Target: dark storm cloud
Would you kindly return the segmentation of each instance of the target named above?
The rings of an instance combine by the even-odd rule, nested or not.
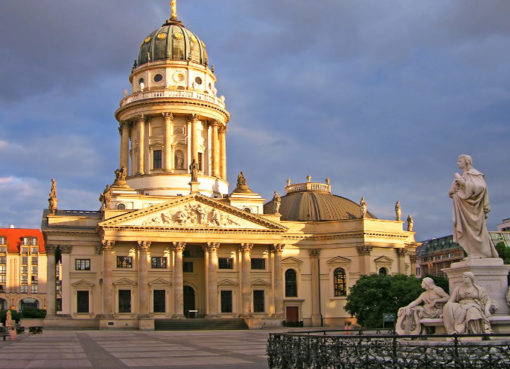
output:
[[[509,215],[510,201],[508,191],[510,155],[506,145],[510,138],[510,50],[509,1],[503,0],[486,2],[470,0],[437,1],[372,0],[368,1],[242,0],[178,0],[178,15],[206,44],[211,62],[216,65],[219,93],[226,96],[227,107],[232,114],[228,138],[229,178],[234,184],[237,173],[243,169],[251,188],[269,199],[275,189],[281,192],[287,178],[300,183],[308,173],[317,181],[330,176],[334,192],[357,201],[364,195],[372,212],[381,217],[392,217],[394,202],[400,199],[404,213],[413,213],[418,239],[451,234],[451,203],[447,193],[458,153],[472,153],[476,167],[486,173],[493,210],[489,219],[491,227]],[[98,208],[97,195],[110,181],[118,160],[118,136],[113,114],[128,83],[129,72],[140,42],[168,16],[168,1],[22,0],[3,3],[0,26],[2,36],[0,101],[4,106],[0,114],[0,196],[12,199],[0,213],[2,223],[24,223],[16,219],[35,219],[33,207],[45,206],[49,177],[57,176],[64,208]],[[34,191],[23,198],[14,195],[18,189]]]

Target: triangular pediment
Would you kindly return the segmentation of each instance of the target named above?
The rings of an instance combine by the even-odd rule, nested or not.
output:
[[[277,223],[228,205],[220,201],[198,194],[175,198],[165,203],[152,206],[115,217],[99,223],[99,227],[108,228],[144,228],[183,229],[246,229],[244,230],[284,232],[287,228]]]
[[[229,279],[222,279],[218,284],[218,286],[223,287],[234,287],[239,285],[235,282]]]
[[[382,264],[391,265],[393,262],[393,260],[386,256],[381,256],[377,258],[373,261],[377,264]]]
[[[289,257],[282,259],[282,264],[288,265],[289,264],[295,264],[299,265],[303,263],[303,261],[294,257]]]
[[[327,261],[328,264],[347,264],[351,263],[351,259],[346,258],[344,257],[338,256],[333,258],[332,258]]]
[[[84,288],[90,288],[94,286],[94,283],[91,282],[83,279],[80,280],[75,282],[71,284],[73,286],[71,287]]]
[[[117,286],[119,285],[132,286],[136,286],[137,284],[136,282],[131,280],[127,278],[121,278],[113,282],[113,285]]]
[[[250,284],[253,286],[270,286],[272,285],[268,282],[262,279],[256,279]]]
[[[166,280],[161,278],[157,278],[149,282],[150,287],[151,286],[158,285],[171,285],[171,283],[170,282]]]

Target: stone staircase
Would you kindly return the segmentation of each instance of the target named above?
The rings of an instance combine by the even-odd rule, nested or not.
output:
[[[239,318],[206,319],[202,319],[155,319],[155,330],[233,330],[248,329],[248,327],[243,319]]]

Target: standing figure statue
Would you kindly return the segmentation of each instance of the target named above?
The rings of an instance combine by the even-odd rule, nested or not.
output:
[[[106,185],[105,189],[101,195],[100,194],[99,201],[100,201],[102,205],[101,208],[102,210],[107,209],[109,209],[111,201],[112,194],[112,190],[110,185]]]
[[[238,176],[237,179],[237,187],[247,186],[247,181],[245,177],[244,176],[243,172],[241,171]]]
[[[462,174],[454,173],[454,180],[449,191],[449,195],[453,200],[453,241],[459,243],[468,255],[468,258],[497,258],[498,254],[490,238],[486,225],[486,220],[490,211],[490,207],[486,182],[482,173],[472,167],[472,158],[468,155],[460,155],[457,162],[458,166],[462,171]]]
[[[407,229],[409,231],[413,231],[414,227],[414,221],[411,215],[412,214],[408,214],[407,221],[408,222]]]
[[[198,182],[198,165],[195,160],[196,159],[193,159],[189,167],[189,168],[191,175],[191,182]]]
[[[365,218],[367,213],[367,204],[363,196],[360,201],[360,205],[361,215],[362,218]]]
[[[49,211],[49,215],[55,215],[57,208],[58,201],[57,196],[56,182],[52,177],[51,181],[52,185],[51,184],[51,189],[49,195],[48,202],[49,206],[48,207]]]
[[[399,309],[398,313],[398,317],[395,329],[397,333],[403,335],[420,334],[422,329],[420,321],[424,318],[442,318],[443,306],[449,299],[449,295],[440,287],[436,286],[432,278],[426,277],[422,280],[421,287],[426,290],[415,300],[408,305]]]
[[[115,170],[115,172],[114,172],[116,177],[114,182],[113,185],[116,186],[122,186],[126,185],[127,170],[125,166]]]
[[[275,191],[274,193],[273,200],[273,206],[274,214],[279,214],[279,212],[281,205],[281,198],[278,193],[278,192]]]
[[[395,205],[395,211],[396,217],[396,221],[400,221],[401,219],[401,210],[400,203],[398,200]]]
[[[445,328],[448,334],[479,334],[492,332],[489,320],[493,307],[489,298],[484,288],[475,283],[474,274],[470,272],[463,272],[462,283],[456,287],[448,302],[444,307],[443,312],[443,319]]]

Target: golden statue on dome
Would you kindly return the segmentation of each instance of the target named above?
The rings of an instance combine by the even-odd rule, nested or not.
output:
[[[170,19],[175,21],[176,19],[177,21],[177,9],[176,0],[171,0],[170,4],[171,10],[171,14]]]

